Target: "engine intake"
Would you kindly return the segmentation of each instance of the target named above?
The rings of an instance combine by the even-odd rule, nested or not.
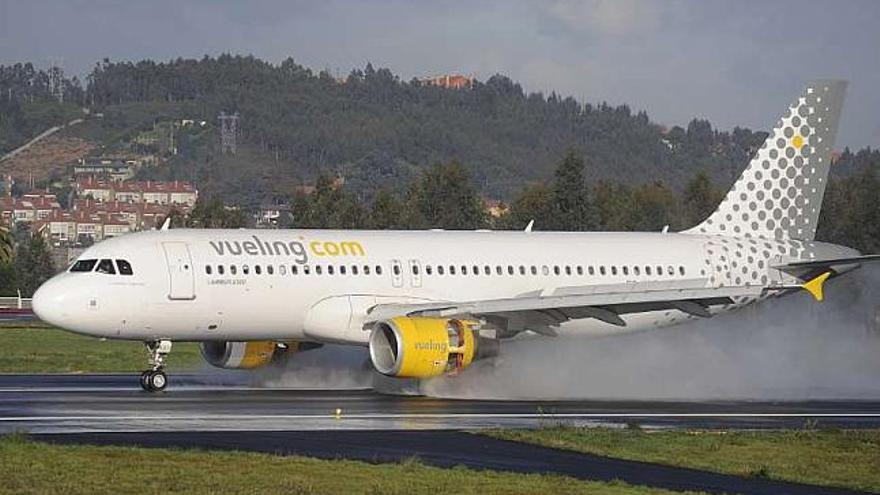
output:
[[[464,320],[421,317],[398,317],[376,323],[370,336],[369,347],[372,364],[377,371],[385,375],[404,378],[427,378],[447,374],[454,374],[468,367],[476,357],[479,339],[472,327],[476,324]]]

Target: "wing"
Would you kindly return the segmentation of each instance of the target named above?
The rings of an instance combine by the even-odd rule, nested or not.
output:
[[[733,303],[736,297],[756,297],[762,294],[762,287],[736,287],[714,288],[676,286],[670,283],[630,283],[598,286],[561,288],[546,296],[542,292],[525,294],[510,298],[441,303],[393,304],[374,306],[369,312],[364,326],[371,325],[377,321],[402,315],[453,318],[473,318],[485,320],[508,335],[528,330],[547,335],[556,335],[555,328],[565,321],[588,318],[594,318],[613,325],[627,326],[621,315],[675,309],[698,317],[711,317],[709,307]]]

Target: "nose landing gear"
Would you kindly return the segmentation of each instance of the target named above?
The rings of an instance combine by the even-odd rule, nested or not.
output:
[[[146,342],[145,344],[150,354],[149,363],[151,368],[141,373],[140,380],[140,385],[145,391],[152,392],[159,392],[164,390],[168,384],[167,376],[164,371],[165,365],[165,358],[171,352],[172,342],[168,340],[158,340],[156,341]]]

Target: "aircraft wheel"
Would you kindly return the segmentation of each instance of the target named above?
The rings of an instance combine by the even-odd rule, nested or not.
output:
[[[139,381],[141,388],[146,391],[150,391],[149,376],[152,372],[152,370],[146,370],[141,373]]]
[[[167,377],[163,370],[157,370],[151,372],[148,377],[148,383],[150,391],[154,392],[158,392],[162,391],[166,388],[167,384]]]

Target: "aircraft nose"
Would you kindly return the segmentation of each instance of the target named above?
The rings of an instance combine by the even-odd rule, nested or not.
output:
[[[32,309],[36,316],[41,320],[52,325],[62,327],[66,317],[65,306],[62,301],[65,292],[57,280],[51,279],[39,287],[32,297]]]

